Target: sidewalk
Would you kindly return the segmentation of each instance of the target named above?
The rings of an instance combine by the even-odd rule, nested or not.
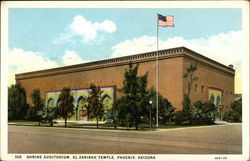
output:
[[[221,125],[226,125],[231,123],[225,121],[219,120],[218,120],[214,122],[216,123],[214,124]]]
[[[82,124],[96,124],[96,121],[86,121],[80,120],[82,121],[76,121],[70,120],[66,122],[69,123]],[[57,120],[55,121],[59,124],[64,124],[65,121],[63,120]],[[103,121],[99,121],[98,124],[105,124],[105,122]]]
[[[216,123],[214,124],[219,125],[235,125],[242,124],[242,122],[228,122],[220,120],[214,122]]]

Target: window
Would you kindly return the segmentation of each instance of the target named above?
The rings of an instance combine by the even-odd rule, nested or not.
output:
[[[217,96],[216,101],[216,105],[218,108],[221,103],[221,99],[220,96]]]
[[[201,88],[201,93],[203,93],[204,89],[204,85],[202,85]]]
[[[210,98],[210,101],[215,104],[215,98],[213,94],[212,94]]]
[[[197,84],[195,84],[195,93],[197,90]]]

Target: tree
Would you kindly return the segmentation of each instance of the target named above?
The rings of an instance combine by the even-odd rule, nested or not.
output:
[[[147,73],[142,76],[137,76],[139,65],[140,64],[136,64],[133,68],[133,64],[129,64],[129,68],[125,70],[124,76],[123,87],[119,90],[122,94],[121,101],[120,99],[121,104],[120,108],[121,108],[119,116],[120,116],[123,122],[125,122],[126,126],[130,128],[130,127],[135,126],[136,129],[138,129],[138,125],[142,122],[142,119],[144,115],[144,108],[148,103],[146,87],[147,87],[147,81],[148,73]]]
[[[126,103],[127,99],[123,96],[122,96],[117,100],[118,114],[118,121],[122,127],[123,126],[129,127],[125,125],[128,125],[126,118],[126,115],[130,112],[129,109],[128,107],[127,109],[127,101]]]
[[[181,76],[184,78],[188,78],[189,76],[189,81],[190,85],[188,85],[188,91],[187,95],[189,98],[192,87],[193,82],[197,80],[199,78],[195,76],[194,73],[197,69],[197,64],[195,63],[196,64],[192,64],[194,63],[190,64],[190,66],[186,68],[186,73],[185,73]]]
[[[53,122],[57,117],[57,109],[55,107],[49,108],[51,107],[45,107],[43,108],[36,113],[40,119],[40,120],[44,120],[49,122],[51,127],[52,125],[53,127]]]
[[[59,100],[57,112],[59,116],[63,117],[65,121],[65,127],[67,127],[67,118],[70,118],[73,114],[74,116],[74,106],[73,104],[74,98],[71,94],[70,92],[70,88],[63,88],[63,89],[60,95],[59,96]]]
[[[107,121],[114,124],[114,128],[117,129],[117,124],[119,119],[118,115],[119,111],[118,112],[119,108],[119,104],[116,100],[113,104],[111,109],[107,110],[106,114],[105,112],[105,116],[107,120]]]
[[[238,99],[240,100],[235,101],[232,103],[231,104],[231,109],[236,112],[238,112],[241,116],[242,114],[242,99]]]
[[[183,101],[182,102],[183,110],[185,111],[189,111],[190,109],[191,102],[190,97],[186,94],[184,94]]]
[[[194,63],[190,64],[190,66],[186,68],[186,74],[185,72],[182,76],[183,78],[187,78],[189,80],[188,83],[188,90],[187,95],[185,92],[184,94],[182,103],[184,112],[186,117],[191,117],[190,110],[191,105],[190,94],[192,87],[193,82],[199,79],[194,74],[194,73],[197,69],[197,64],[195,63],[196,64],[192,64]]]
[[[242,121],[242,99],[232,102],[230,107],[231,109],[230,111],[225,113],[223,117],[223,120],[229,121],[240,122]]]
[[[126,126],[128,128],[134,127],[138,130],[139,125],[143,123],[148,123],[150,119],[150,112],[151,114],[153,122],[156,122],[156,108],[158,102],[159,105],[159,121],[165,123],[171,119],[174,111],[174,109],[169,101],[158,93],[159,98],[157,103],[157,93],[154,89],[147,90],[147,82],[148,72],[141,76],[137,76],[139,67],[139,64],[133,65],[129,63],[129,68],[125,70],[123,83],[123,87],[118,91],[122,93],[122,95],[117,101],[118,120],[122,126]],[[151,106],[148,101],[152,101],[153,103]],[[150,111],[151,108],[151,113]]]
[[[28,105],[29,106],[26,102],[26,93],[24,89],[19,85],[11,85],[8,89],[8,119],[11,120],[17,120],[24,119],[24,117],[28,109]]]
[[[40,125],[41,119],[37,113],[39,111],[44,107],[44,102],[40,95],[40,90],[38,89],[34,89],[32,94],[31,95],[32,100],[33,104],[33,107],[30,108],[28,113],[27,114],[30,120],[39,121],[39,127]]]
[[[231,109],[232,109],[231,113],[233,120],[233,121],[238,122],[242,122],[242,99],[241,99],[237,101],[234,101],[231,105]]]
[[[171,120],[173,116],[174,112],[174,108],[172,106],[171,102],[170,102],[160,94],[158,92],[158,98],[159,122],[164,123],[171,122]],[[156,93],[155,89],[152,88],[148,90],[148,100],[151,100],[152,102],[152,115],[151,113],[153,122],[156,122],[156,115],[157,97],[157,91]],[[148,109],[144,111],[147,111],[147,117],[149,120],[150,109]]]
[[[104,114],[104,108],[102,103],[100,99],[102,92],[99,87],[97,87],[93,84],[91,84],[90,89],[90,95],[87,99],[87,114],[89,119],[93,119],[96,118],[97,122],[97,129],[98,127],[98,122],[100,118],[101,120]]]
[[[171,122],[174,112],[175,109],[172,106],[171,102],[170,102],[165,98],[163,96],[159,95],[159,121],[162,123],[167,123],[167,122],[171,123]]]

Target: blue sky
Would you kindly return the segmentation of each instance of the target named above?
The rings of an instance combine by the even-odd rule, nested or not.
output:
[[[236,31],[241,30],[241,9],[55,9],[51,8],[47,9],[24,9],[9,9],[9,47],[12,48],[16,47],[37,52],[41,52],[47,57],[53,60],[59,60],[66,49],[74,50],[87,60],[104,59],[110,57],[112,52],[111,47],[125,40],[146,35],[149,36],[156,36],[156,13],[160,13],[164,15],[174,15],[175,19],[175,28],[160,28],[160,38],[164,39],[177,36],[180,36],[186,39],[191,39],[215,35],[219,33],[226,33],[229,31]],[[99,41],[80,43],[80,36],[74,36],[76,43],[72,44],[65,43],[57,44],[53,44],[54,38],[65,32],[67,27],[78,14],[93,22],[101,22],[107,19],[115,23],[118,29],[112,34],[106,33],[100,33],[100,39],[104,39],[101,42]]]
[[[241,59],[233,53],[241,47],[242,25],[242,11],[238,8],[194,8],[190,9],[180,8],[156,8],[158,9],[144,8],[137,9],[129,8],[108,8],[104,9],[94,8],[31,8],[9,8],[9,49],[10,55],[17,57],[17,55],[24,59],[23,63],[17,62],[14,59],[9,62],[9,68],[12,73],[28,72],[28,71],[74,64],[91,61],[155,50],[156,50],[156,14],[159,13],[163,15],[174,15],[175,27],[159,27],[160,49],[179,46],[185,46],[202,54],[218,61],[226,65],[233,64],[241,72]],[[31,66],[23,67],[30,62]],[[31,65],[36,60],[35,67]]]

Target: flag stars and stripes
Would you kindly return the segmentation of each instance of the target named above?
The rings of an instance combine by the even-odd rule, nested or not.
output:
[[[158,14],[158,25],[165,27],[174,27],[174,16],[165,16]]]

